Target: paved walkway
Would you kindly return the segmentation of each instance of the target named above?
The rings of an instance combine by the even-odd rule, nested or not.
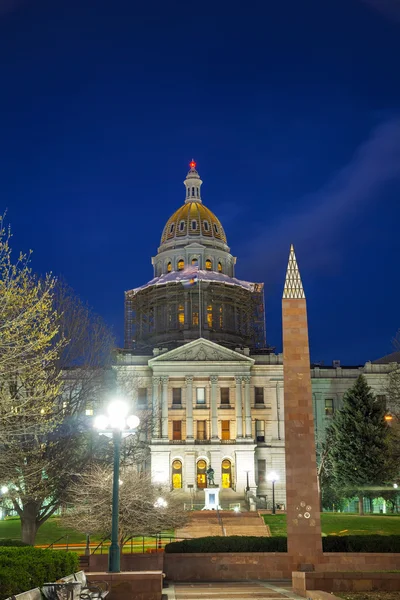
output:
[[[263,600],[280,600],[284,599],[299,600],[304,600],[298,595],[292,592],[290,581],[250,581],[248,582],[217,582],[201,583],[197,582],[191,583],[178,583],[168,582],[169,587],[164,589],[163,592],[169,600],[250,600],[254,599]]]

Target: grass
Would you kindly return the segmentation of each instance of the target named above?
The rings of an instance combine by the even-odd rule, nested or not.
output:
[[[86,536],[72,529],[61,526],[59,517],[52,517],[45,522],[39,529],[36,538],[36,545],[49,545],[59,539],[58,544],[66,544],[67,540],[66,537],[68,534],[68,544],[86,544]],[[13,539],[21,539],[21,525],[19,519],[14,518],[9,520],[0,521],[0,538]],[[136,552],[142,552],[142,537],[134,538],[133,550]],[[154,549],[156,546],[155,537],[145,537],[145,548]],[[90,539],[91,544],[100,543],[101,537],[92,535]],[[162,535],[173,537],[174,533],[169,531]],[[130,552],[130,544],[124,548],[124,552]],[[107,548],[102,552],[108,552]]]
[[[338,513],[321,513],[321,521],[322,533],[325,535],[367,535],[371,534],[382,535],[400,534],[400,516],[367,515],[363,516]],[[264,521],[270,528],[272,536],[286,536],[286,515],[263,515]]]

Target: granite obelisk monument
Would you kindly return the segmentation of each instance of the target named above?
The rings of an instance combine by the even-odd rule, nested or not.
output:
[[[301,565],[314,565],[322,561],[322,548],[320,514],[320,504],[318,487],[310,366],[310,360],[306,300],[293,246],[291,246],[282,302],[283,332],[284,398],[285,432],[286,492],[288,554],[293,557],[294,568],[302,568]]]

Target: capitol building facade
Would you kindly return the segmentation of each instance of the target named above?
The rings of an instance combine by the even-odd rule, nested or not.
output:
[[[145,412],[151,415],[150,467],[154,481],[164,483],[189,494],[207,487],[206,470],[212,466],[215,482],[221,489],[221,498],[243,497],[245,490],[271,503],[271,484],[267,476],[273,472],[279,477],[275,485],[275,502],[285,505],[285,442],[283,378],[283,357],[266,345],[263,284],[235,278],[236,259],[231,253],[223,226],[215,215],[202,203],[201,180],[193,160],[186,178],[184,203],[166,222],[156,256],[152,258],[154,278],[146,284],[125,293],[125,348],[118,353],[117,379],[131,382],[134,407],[138,414]],[[326,429],[345,392],[360,374],[364,374],[377,395],[384,397],[385,382],[391,361],[391,357],[359,367],[344,367],[336,360],[331,367],[311,366],[316,438],[322,440]]]

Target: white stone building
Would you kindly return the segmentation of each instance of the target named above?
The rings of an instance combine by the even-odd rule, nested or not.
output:
[[[200,189],[202,183],[193,162],[185,182],[185,202],[166,222],[157,255],[153,258],[154,278],[147,284],[126,293],[125,314],[125,349],[119,353],[118,376],[133,381],[135,410],[152,410],[151,468],[154,480],[167,482],[174,488],[188,492],[206,487],[206,470],[211,465],[215,472],[215,481],[229,497],[242,496],[246,487],[271,502],[271,485],[267,480],[268,473],[274,471],[280,476],[275,488],[275,502],[285,504],[283,378],[283,357],[265,346],[263,285],[235,279],[235,259],[231,254],[222,225],[214,214],[202,204]],[[316,432],[320,440],[335,409],[339,406],[344,393],[362,371],[378,395],[383,395],[390,359],[384,364],[367,363],[364,367],[345,368],[336,363],[333,368],[312,366],[312,376]]]

